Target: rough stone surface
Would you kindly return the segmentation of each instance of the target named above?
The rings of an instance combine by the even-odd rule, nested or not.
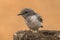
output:
[[[60,40],[60,31],[55,31],[43,30],[39,31],[36,33],[34,33],[28,30],[24,30],[26,31],[20,31],[16,32],[13,36],[13,40]]]

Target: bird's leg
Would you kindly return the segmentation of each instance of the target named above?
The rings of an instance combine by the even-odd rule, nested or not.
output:
[[[38,31],[36,31],[31,29],[29,30],[34,33]]]
[[[34,30],[34,33],[37,33],[37,30]]]
[[[38,31],[39,30],[34,30],[30,29],[30,31],[34,32],[32,33],[37,33]]]
[[[31,32],[36,33],[38,32],[38,30],[34,30]]]

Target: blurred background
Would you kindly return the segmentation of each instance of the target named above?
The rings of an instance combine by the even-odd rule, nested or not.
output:
[[[60,0],[0,0],[0,40],[13,40],[13,35],[16,31],[23,30],[28,30],[28,28],[25,23],[24,18],[21,16],[17,16],[17,14],[19,14],[22,9],[27,8],[31,8],[32,9],[37,13],[42,16],[43,20],[43,26],[45,27],[39,29],[42,30],[60,30]]]

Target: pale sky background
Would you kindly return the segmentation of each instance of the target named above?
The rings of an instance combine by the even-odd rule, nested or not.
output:
[[[13,40],[13,35],[16,31],[23,30],[28,30],[28,28],[25,23],[24,20],[24,19],[21,15],[20,17],[18,16],[16,15],[19,14],[20,11],[24,8],[31,8],[32,9],[37,13],[43,17],[43,25],[44,27],[39,30],[60,30],[60,0],[0,0],[0,40]]]

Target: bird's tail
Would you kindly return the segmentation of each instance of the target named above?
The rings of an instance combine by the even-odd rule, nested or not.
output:
[[[43,28],[43,25],[41,25],[41,28]]]

